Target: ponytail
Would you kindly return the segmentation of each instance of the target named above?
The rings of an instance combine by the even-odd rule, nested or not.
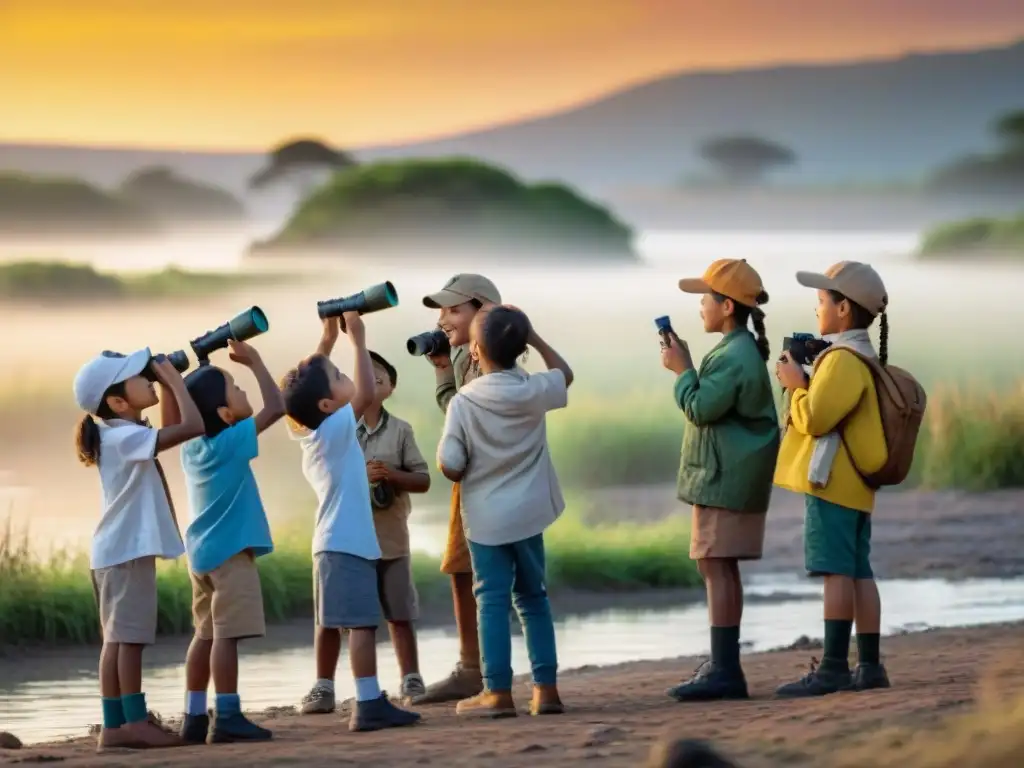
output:
[[[879,342],[879,348],[878,353],[880,362],[883,367],[887,366],[888,358],[888,343],[889,327],[886,313],[884,309],[880,315]]]
[[[76,448],[79,460],[86,467],[97,465],[100,457],[100,435],[98,427],[91,414],[85,414],[79,423],[76,431],[75,440]]]
[[[764,361],[768,362],[770,358],[770,344],[766,334],[765,323],[764,325],[765,313],[759,308],[754,308],[751,312],[751,321],[756,337],[756,344],[760,354]]]

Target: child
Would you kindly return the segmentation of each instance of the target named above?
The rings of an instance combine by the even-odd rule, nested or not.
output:
[[[778,421],[767,363],[769,352],[761,306],[769,300],[758,273],[743,260],[714,261],[702,279],[683,279],[678,283],[681,291],[702,294],[701,315],[706,333],[723,333],[723,338],[703,359],[697,371],[686,344],[673,334],[668,336],[662,352],[663,365],[677,375],[674,398],[686,417],[677,492],[680,500],[693,505],[690,552],[705,582],[709,607],[711,657],[689,680],[671,689],[668,695],[682,702],[749,698],[740,660],[740,629],[743,605],[743,592],[738,561],[762,558],[766,519],[780,439]],[[747,329],[748,318],[757,334],[756,339]]]
[[[480,669],[480,649],[471,559],[462,525],[459,484],[455,483],[452,491],[448,537],[441,567],[442,572],[451,575],[453,604],[460,645],[460,659],[449,677],[428,686],[425,694],[415,699],[413,703],[421,704],[457,701],[474,696],[482,690],[483,684]],[[481,308],[493,306],[502,302],[498,290],[490,280],[478,274],[458,274],[449,279],[442,290],[423,299],[424,306],[439,310],[439,325],[447,334],[452,352],[428,358],[435,367],[437,384],[434,396],[443,413],[458,390],[477,376],[479,372],[469,352],[470,325]]]
[[[377,583],[377,562],[382,557],[373,522],[366,466],[357,436],[357,422],[372,403],[374,393],[372,365],[366,348],[364,324],[357,312],[344,314],[348,336],[356,351],[355,384],[329,360],[340,331],[338,318],[326,318],[318,350],[287,374],[282,382],[286,411],[303,452],[303,472],[319,499],[313,542],[314,575],[314,598],[317,626],[334,631],[317,633],[315,647],[318,680],[315,688],[332,688],[341,644],[341,631],[348,628],[350,662],[355,679],[356,699],[349,726],[351,731],[367,731],[414,724],[420,715],[394,707],[379,688],[376,666],[375,634],[381,614]]]
[[[257,351],[245,342],[229,341],[230,359],[251,369],[259,384],[263,407],[255,416],[246,395],[228,371],[206,364],[186,377],[186,385],[203,418],[206,434],[184,444],[182,458],[192,518],[185,536],[191,575],[195,632],[186,660],[186,708],[180,735],[186,743],[222,743],[271,739],[271,732],[250,722],[242,713],[238,691],[238,640],[265,635],[262,591],[255,559],[274,550],[269,527],[250,462],[258,456],[257,436],[285,415],[283,397]],[[207,691],[212,670],[216,696],[216,718],[211,725],[207,712]]]
[[[818,290],[817,315],[820,333],[836,349],[822,355],[809,382],[802,368],[785,353],[777,366],[777,376],[790,397],[789,412],[774,484],[805,495],[805,567],[811,575],[824,575],[825,640],[822,663],[801,680],[779,687],[775,695],[785,698],[819,696],[850,688],[860,690],[890,687],[879,656],[880,601],[869,559],[874,490],[866,484],[862,475],[878,471],[887,462],[888,454],[873,374],[855,352],[887,365],[887,292],[880,276],[867,264],[841,261],[822,274],[797,272],[798,283]],[[851,676],[848,657],[852,626],[856,617],[859,660],[855,675]],[[876,356],[867,329],[881,316],[879,352]]]
[[[472,560],[478,600],[484,691],[457,704],[458,715],[485,717],[516,716],[512,695],[511,640],[508,614],[514,603],[524,630],[534,681],[531,715],[556,714],[564,711],[556,686],[557,662],[554,629],[545,586],[543,531],[555,521],[565,507],[547,445],[545,418],[548,411],[565,407],[573,374],[567,363],[534,332],[527,317],[516,308],[501,306],[479,311],[471,327],[470,353],[482,374],[455,394],[448,408],[444,431],[438,449],[438,465],[445,476],[461,485],[462,518]],[[515,364],[529,344],[539,352],[549,371],[529,375]]]
[[[155,558],[174,559],[185,553],[165,478],[156,455],[202,433],[203,421],[179,374],[167,360],[155,361],[148,348],[126,355],[105,351],[80,368],[73,385],[77,405],[86,413],[79,425],[75,445],[83,465],[99,467],[104,509],[91,546],[91,573],[100,616],[103,642],[99,670],[103,720],[97,747],[153,748],[181,745],[179,737],[165,731],[149,718],[142,683],[142,648],[155,642],[158,615]],[[160,402],[162,423],[160,430],[151,428],[141,413]],[[148,377],[152,376],[162,385],[160,397]]]
[[[417,446],[411,425],[384,409],[384,402],[391,396],[397,383],[397,371],[386,359],[371,350],[375,388],[373,401],[358,424],[357,437],[365,457],[377,536],[382,552],[377,568],[380,597],[402,676],[401,696],[406,704],[426,692],[419,670],[416,640],[412,624],[418,616],[418,600],[411,569],[408,522],[411,509],[410,493],[426,493],[430,486],[429,468]]]

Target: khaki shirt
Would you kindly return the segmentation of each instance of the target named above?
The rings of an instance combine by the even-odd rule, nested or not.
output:
[[[361,419],[357,428],[357,438],[367,461],[375,460],[383,462],[391,467],[408,472],[429,474],[428,465],[417,446],[411,425],[382,409],[381,419],[372,430]],[[388,509],[373,509],[375,527],[383,560],[402,558],[410,554],[408,519],[412,507],[408,492],[396,490],[394,501]]]
[[[441,377],[435,391],[435,398],[442,413],[446,413],[449,404],[456,393],[463,386],[479,376],[479,370],[472,362],[468,344],[454,348],[451,356],[452,364]]]

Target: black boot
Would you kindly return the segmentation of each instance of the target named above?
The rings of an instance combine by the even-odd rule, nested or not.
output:
[[[857,665],[853,675],[853,688],[858,691],[878,689],[887,689],[891,687],[885,667],[879,663],[862,663]]]
[[[253,723],[240,712],[226,716],[216,716],[210,729],[207,740],[209,744],[220,743],[227,743],[272,740],[272,732]]]
[[[847,661],[835,661],[827,658],[819,665],[817,659],[812,659],[809,673],[799,680],[779,687],[775,693],[775,698],[804,698],[828,695],[852,688],[852,678]]]
[[[668,690],[666,694],[680,702],[688,702],[745,699],[749,698],[746,681],[742,669],[738,664],[733,667],[726,667],[707,661],[698,667],[690,679]]]
[[[182,740],[188,745],[205,744],[209,728],[210,719],[208,714],[195,715],[185,714],[179,734]]]
[[[388,728],[412,725],[420,721],[421,717],[419,714],[395,707],[388,698],[386,692],[382,692],[379,698],[367,701],[356,701],[353,707],[349,725],[349,731],[373,731]]]

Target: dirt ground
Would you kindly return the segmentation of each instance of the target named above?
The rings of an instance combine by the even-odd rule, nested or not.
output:
[[[772,701],[773,687],[804,673],[812,652],[787,650],[744,657],[752,701],[682,705],[667,698],[663,690],[689,674],[697,660],[682,659],[567,671],[559,683],[569,711],[564,716],[469,723],[454,716],[454,705],[423,707],[424,722],[412,728],[366,734],[350,734],[338,716],[299,717],[286,710],[257,717],[275,730],[275,741],[257,746],[202,746],[142,753],[121,751],[96,755],[94,742],[86,739],[0,752],[0,764],[61,762],[69,766],[186,766],[379,765],[488,766],[492,768],[590,763],[612,766],[642,766],[659,743],[678,738],[708,739],[744,768],[829,765],[837,749],[847,749],[887,728],[926,728],[973,705],[978,680],[997,670],[1003,688],[1024,691],[1024,623],[969,629],[938,630],[886,639],[882,648],[894,687],[887,691],[845,693],[807,701]],[[518,705],[528,704],[528,684],[517,681]]]
[[[872,527],[872,565],[878,578],[1005,578],[1024,575],[1024,490],[983,493],[909,491],[881,493],[877,498]],[[763,561],[744,565],[744,572],[803,573],[803,497],[775,488],[767,523]],[[587,520],[598,522],[622,521],[623,510],[629,510],[636,522],[649,522],[682,512],[682,503],[676,500],[674,485],[604,489],[588,496]]]

